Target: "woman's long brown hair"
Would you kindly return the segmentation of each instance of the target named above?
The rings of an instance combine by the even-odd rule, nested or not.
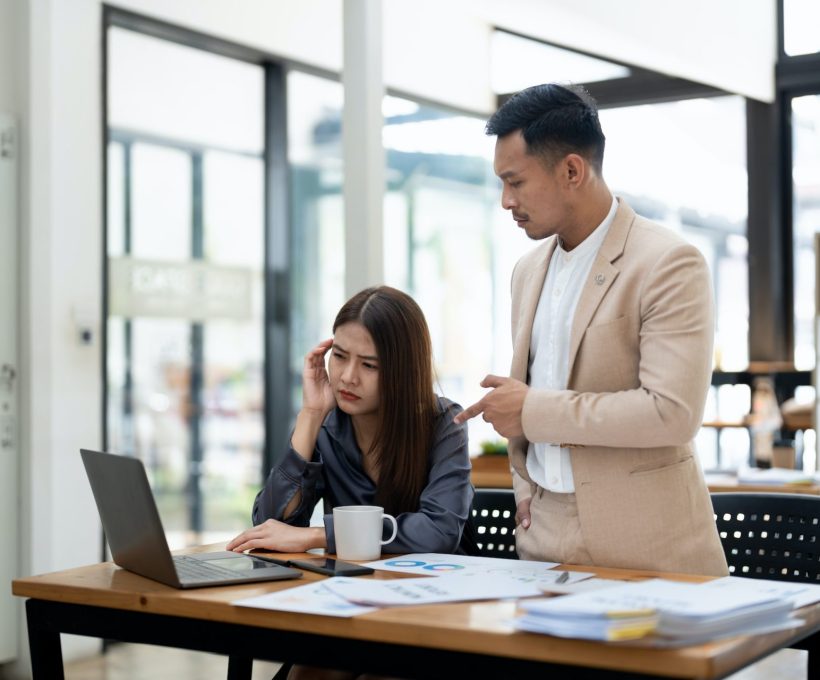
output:
[[[379,424],[371,450],[375,457],[379,473],[375,502],[391,514],[418,511],[419,498],[428,477],[428,459],[433,437],[437,408],[437,402],[433,388],[432,343],[425,318],[417,303],[408,295],[392,287],[381,286],[364,289],[346,302],[334,320],[333,331],[345,323],[356,322],[364,326],[372,337],[379,360]]]

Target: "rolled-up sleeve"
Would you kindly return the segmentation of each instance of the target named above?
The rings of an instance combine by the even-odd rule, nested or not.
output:
[[[462,409],[456,404],[449,404],[437,421],[435,441],[430,457],[431,464],[427,484],[420,495],[418,511],[402,513],[396,517],[398,530],[394,540],[382,546],[382,553],[403,553],[422,552],[455,553],[458,549],[464,527],[469,517],[474,491],[470,479],[471,467],[469,456],[466,426],[453,423],[453,419]],[[335,552],[335,538],[332,513],[324,517],[329,552]],[[389,537],[392,532],[392,524],[385,520],[383,537]]]
[[[318,452],[314,455],[316,460],[308,462],[291,447],[280,462],[272,469],[263,488],[256,497],[251,518],[254,524],[259,524],[268,519],[275,519],[297,526],[308,526],[314,508],[322,493],[322,462]],[[301,493],[299,505],[286,519],[283,515],[286,508],[293,498],[299,492]]]

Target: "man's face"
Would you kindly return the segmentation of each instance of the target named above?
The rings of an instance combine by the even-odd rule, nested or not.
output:
[[[502,207],[512,212],[513,218],[520,228],[524,229],[529,238],[539,240],[555,234],[560,234],[563,229],[569,227],[567,198],[562,187],[561,177],[562,163],[557,163],[553,169],[547,169],[539,158],[527,153],[526,143],[520,129],[497,139],[495,150],[494,171],[502,181]]]

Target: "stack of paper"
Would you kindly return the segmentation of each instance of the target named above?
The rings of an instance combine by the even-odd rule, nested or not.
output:
[[[731,584],[720,590],[703,586],[692,586],[698,590],[698,599],[682,607],[669,607],[661,609],[657,633],[663,636],[695,643],[735,635],[767,632],[792,627],[801,623],[790,616],[793,606],[792,602],[788,599],[764,593],[757,594],[741,585],[735,589]]]
[[[781,595],[742,583],[723,583],[719,585],[681,583],[657,579],[556,598],[533,600],[520,605],[526,614],[514,621],[518,629],[560,636],[612,641],[640,638],[652,632],[682,642],[698,642],[732,635],[765,632],[792,627],[800,623],[789,616],[794,603]]]
[[[640,638],[654,631],[657,626],[658,616],[653,608],[640,606],[634,598],[629,601],[616,593],[625,586],[614,586],[610,588],[554,598],[525,601],[519,605],[527,613],[513,622],[517,629],[563,637],[609,641],[628,640]]]
[[[527,608],[530,614],[514,620],[515,627],[520,630],[562,637],[607,641],[621,641],[642,638],[655,630],[657,626],[657,617],[652,610],[638,610],[619,612],[598,613],[588,612],[566,612],[558,615]]]
[[[742,588],[748,591],[763,593],[790,601],[794,610],[820,601],[820,584],[815,584],[799,582],[777,581],[765,579],[755,579],[744,577],[728,576],[702,584],[709,589],[721,589],[726,587],[737,588]]]

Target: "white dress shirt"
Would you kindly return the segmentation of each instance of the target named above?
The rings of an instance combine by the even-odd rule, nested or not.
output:
[[[570,251],[564,250],[559,240],[551,258],[532,327],[529,361],[529,386],[535,389],[564,390],[567,386],[569,363],[569,348],[572,323],[581,292],[590,273],[592,265],[614,219],[618,203],[614,196],[610,211],[598,227],[581,243]],[[530,442],[526,460],[527,470],[531,479],[540,486],[550,491],[561,493],[573,493],[575,489],[570,459],[569,450],[548,442]]]

